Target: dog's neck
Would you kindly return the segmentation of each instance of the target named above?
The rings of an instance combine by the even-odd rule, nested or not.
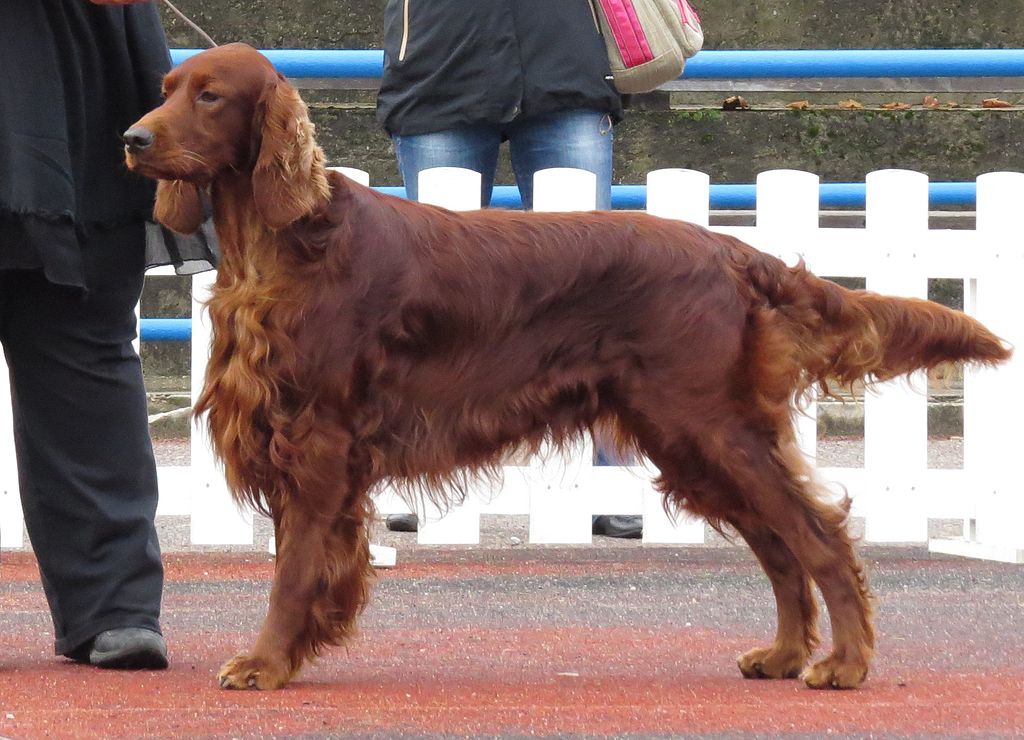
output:
[[[210,184],[209,191],[212,204],[214,224],[219,238],[227,247],[240,248],[271,233],[257,209],[253,195],[250,173],[238,172],[224,173]]]
[[[312,210],[294,223],[279,229],[273,229],[267,223],[254,198],[251,173],[238,171],[223,174],[210,184],[209,191],[214,224],[223,254],[222,266],[232,270],[239,274],[252,272],[259,265],[269,266],[279,257],[278,252],[282,245],[291,242],[293,235],[301,242],[302,224],[315,219],[331,200],[332,190],[346,187],[345,177],[333,175],[317,162],[313,180],[322,184],[322,201],[314,205]]]

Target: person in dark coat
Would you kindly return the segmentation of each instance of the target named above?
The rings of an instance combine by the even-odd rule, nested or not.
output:
[[[409,198],[418,198],[418,171],[434,166],[458,166],[482,173],[482,203],[489,204],[500,143],[509,140],[511,160],[525,209],[532,208],[533,173],[547,167],[574,167],[595,172],[598,179],[598,208],[609,208],[612,164],[612,127],[622,116],[621,100],[612,83],[606,50],[590,0],[388,0],[385,12],[384,41],[385,62],[377,104],[377,118],[392,138]]]
[[[387,0],[384,25],[384,69],[377,101],[377,119],[391,136],[408,197],[418,199],[418,172],[435,166],[461,167],[481,173],[481,204],[490,204],[500,144],[508,140],[511,160],[524,209],[533,208],[533,174],[544,168],[569,167],[592,171],[597,177],[596,207],[611,208],[613,125],[622,119],[622,101],[613,84],[606,50],[592,0]],[[634,539],[642,535],[641,516],[594,516],[593,533]],[[419,522],[415,514],[389,515],[388,528],[399,531],[416,531]],[[598,464],[608,464],[605,450],[598,440]]]
[[[132,344],[136,334],[135,310],[147,265],[174,262],[184,271],[209,268],[215,255],[203,239],[181,240],[151,224],[153,185],[126,172],[120,135],[137,117],[159,103],[160,80],[171,63],[155,6],[123,0],[4,0],[0,5],[0,337],[9,370],[20,493],[28,532],[52,615],[56,652],[78,661],[111,668],[166,668],[166,648],[159,623],[163,573],[154,522],[158,486],[140,362]]]

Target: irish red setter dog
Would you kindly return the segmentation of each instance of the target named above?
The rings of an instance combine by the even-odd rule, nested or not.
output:
[[[886,379],[948,361],[1001,362],[1010,356],[1002,342],[973,319],[933,303],[847,290],[730,238],[689,224],[626,212],[545,214],[486,210],[460,214],[379,194],[325,168],[305,106],[296,92],[259,52],[238,43],[192,56],[164,79],[166,102],[125,132],[128,165],[159,182],[155,216],[174,231],[192,233],[202,220],[201,192],[209,195],[224,256],[208,306],[215,332],[204,392],[199,399],[234,496],[273,516],[278,553],[269,611],[253,649],[229,660],[218,674],[223,687],[270,689],[283,686],[323,647],[347,642],[368,599],[370,488],[383,481],[405,482],[439,501],[458,497],[448,482],[459,470],[492,473],[509,450],[521,445],[535,449],[547,438],[563,444],[598,427],[657,465],[667,508],[695,513],[742,536],[760,560],[774,589],[779,616],[775,641],[738,658],[744,677],[801,677],[811,687],[855,688],[865,679],[873,649],[872,612],[865,575],[846,530],[849,504],[824,495],[795,443],[792,400],[813,388]],[[819,641],[814,584],[820,589],[831,616],[833,650],[809,665]]]

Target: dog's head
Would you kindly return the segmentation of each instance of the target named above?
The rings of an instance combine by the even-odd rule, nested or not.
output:
[[[195,232],[204,218],[198,190],[228,175],[251,181],[252,196],[258,213],[270,228],[279,229],[309,213],[327,198],[328,188],[321,149],[316,145],[306,107],[296,91],[262,54],[246,44],[228,44],[192,56],[166,75],[163,83],[164,103],[137,121],[123,135],[128,168],[159,181],[155,211],[157,220],[179,233]]]

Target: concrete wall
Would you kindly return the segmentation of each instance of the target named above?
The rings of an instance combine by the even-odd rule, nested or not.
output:
[[[1020,0],[984,0],[980,3],[955,0],[760,0],[755,2],[695,0],[694,4],[704,21],[707,49],[883,48],[1024,47]],[[378,48],[384,0],[292,0],[285,2],[226,0],[174,0],[178,6],[219,42],[244,41],[266,48]],[[195,34],[166,12],[168,33],[173,46],[200,46]]]

